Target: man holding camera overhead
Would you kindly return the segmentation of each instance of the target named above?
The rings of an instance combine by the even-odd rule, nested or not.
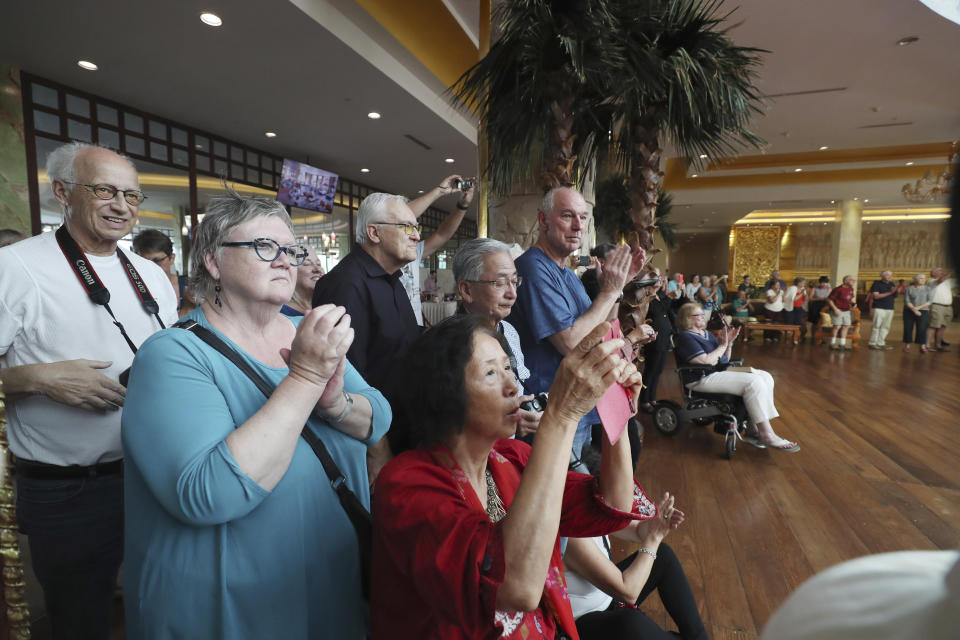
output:
[[[451,238],[457,230],[469,208],[475,194],[476,177],[465,179],[455,173],[447,177],[437,186],[418,198],[408,203],[410,208],[418,219],[434,202],[443,196],[456,193],[459,197],[455,210],[447,215],[438,227],[436,232],[417,243],[417,258],[403,267],[401,271],[400,279],[409,297],[418,325],[424,325],[421,305],[419,265],[422,259],[431,255]]]
[[[552,189],[545,195],[538,212],[539,236],[537,242],[515,261],[517,272],[523,283],[517,294],[517,300],[508,319],[517,329],[527,366],[531,373],[525,385],[527,393],[535,394],[548,391],[563,357],[599,323],[615,317],[623,288],[643,267],[645,255],[642,249],[631,250],[628,246],[622,244],[609,252],[602,267],[598,267],[599,290],[595,300],[591,301],[575,272],[565,265],[568,257],[579,249],[589,224],[590,214],[583,196],[574,188],[561,187]],[[581,420],[574,438],[573,453],[578,459],[584,445],[591,437],[591,425],[601,422],[594,408]]]
[[[129,234],[137,222],[139,207],[144,198],[133,163],[105,148],[73,142],[51,152],[46,165],[54,197],[63,208],[65,220],[61,228],[0,249],[0,382],[9,404],[9,443],[16,460],[18,524],[28,537],[33,568],[42,587],[54,637],[106,638],[123,543],[121,412],[125,396],[122,374],[131,365],[134,350],[151,334],[177,321],[176,298],[170,280],[157,265],[131,252],[120,252],[117,242]]]

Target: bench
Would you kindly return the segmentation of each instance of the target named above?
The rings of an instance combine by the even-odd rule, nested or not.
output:
[[[786,336],[788,332],[793,334],[793,341],[795,344],[799,341],[801,325],[770,323],[761,323],[747,323],[743,325],[743,330],[744,342],[749,341],[750,335],[752,331],[781,331],[781,343]]]

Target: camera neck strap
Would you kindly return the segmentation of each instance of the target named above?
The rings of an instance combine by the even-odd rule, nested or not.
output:
[[[520,379],[518,365],[519,367],[518,361],[507,339],[506,338],[502,323],[498,321],[497,328],[497,332],[504,337],[504,342],[507,346],[506,352],[508,357],[511,368],[517,381],[520,382]]]
[[[103,284],[85,255],[71,235],[64,223],[55,233],[57,243],[78,280],[92,302],[105,308],[123,337],[134,354],[138,351],[130,338],[121,322],[117,319],[109,304],[110,292]],[[145,312],[155,317],[161,328],[165,326],[159,315],[159,306],[140,275],[130,260],[118,247],[116,253],[133,288]]]

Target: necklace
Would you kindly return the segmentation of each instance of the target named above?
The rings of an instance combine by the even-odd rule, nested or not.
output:
[[[500,497],[489,467],[485,471],[485,475],[487,487],[487,503],[486,512],[491,522],[496,523],[500,521],[506,514],[506,510]]]

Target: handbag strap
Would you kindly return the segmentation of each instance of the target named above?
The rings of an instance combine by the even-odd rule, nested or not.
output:
[[[310,446],[321,463],[332,487],[353,522],[356,506],[366,512],[369,519],[369,513],[359,500],[346,484],[346,478],[330,455],[321,439],[305,425],[301,435]],[[186,319],[172,326],[190,331],[229,360],[248,377],[268,399],[272,394],[273,389],[268,382],[232,349],[211,331],[192,320]]]

